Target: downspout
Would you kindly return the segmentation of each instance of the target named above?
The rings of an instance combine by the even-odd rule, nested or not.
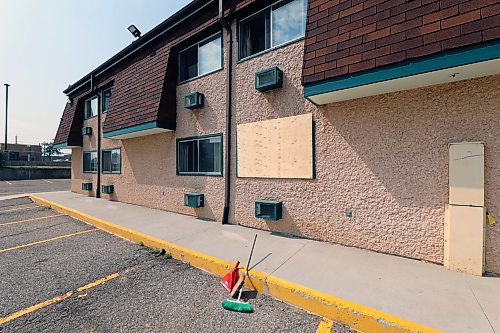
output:
[[[97,93],[98,108],[97,113],[97,173],[96,188],[95,197],[100,199],[101,195],[101,157],[101,100],[100,93]],[[91,75],[91,92],[93,93],[95,89],[95,82],[94,72]]]
[[[225,19],[224,15],[223,0],[219,0],[219,21],[221,25],[226,32],[226,39],[227,45],[226,49],[227,55],[226,67],[227,65],[226,76],[226,128],[225,133],[226,143],[225,166],[225,179],[224,202],[224,207],[223,211],[222,224],[227,224],[229,219],[230,202],[231,170],[231,132],[232,110],[232,31],[230,23]]]

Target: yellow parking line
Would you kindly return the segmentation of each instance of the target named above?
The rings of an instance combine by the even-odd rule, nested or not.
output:
[[[21,245],[5,249],[0,250],[0,253],[31,246],[40,244],[56,240],[70,237],[78,235],[96,231],[100,229],[94,228],[96,229],[92,229],[65,235],[60,236],[44,240],[26,244]]]
[[[316,333],[330,333],[334,322],[326,318],[323,318],[319,324],[317,328]]]
[[[33,205],[29,207],[21,207],[10,209],[4,210],[0,210],[0,213],[16,211],[23,210],[27,210],[37,208],[41,207],[40,206],[32,204],[26,204],[29,205]],[[24,204],[23,206],[25,206]]]
[[[74,290],[69,291],[63,295],[57,296],[45,301],[39,303],[24,309],[13,313],[7,316],[0,319],[0,324],[3,324],[25,315],[50,305],[64,300],[70,297],[76,293],[81,291],[89,289],[102,284],[121,275],[118,273],[114,273],[88,284],[78,288],[74,292]]]
[[[5,180],[4,182],[8,184],[8,185],[12,185],[12,183],[8,181]]]
[[[4,226],[9,225],[21,223],[28,222],[45,219],[62,216],[66,215],[64,214],[56,214],[54,215],[47,216],[43,217],[40,217],[28,219],[15,221],[6,223],[0,224],[0,226]]]

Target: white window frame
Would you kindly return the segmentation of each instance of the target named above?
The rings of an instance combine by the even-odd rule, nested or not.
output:
[[[181,84],[210,74],[220,70],[223,69],[223,60],[224,56],[223,47],[222,32],[218,32],[206,38],[183,49],[178,52],[178,83]],[[199,45],[216,36],[218,35],[221,40],[221,52],[220,67],[209,72],[200,75],[199,64]],[[198,57],[197,66],[197,76],[181,81],[181,72],[180,63],[181,54],[185,51],[193,47],[197,45],[197,53]]]
[[[99,109],[99,105],[98,107],[99,102],[98,95],[95,95],[85,100],[84,105],[84,119],[89,119],[94,117],[98,115]],[[88,103],[89,101],[91,105],[93,99],[97,99],[97,110],[95,115],[88,116]]]

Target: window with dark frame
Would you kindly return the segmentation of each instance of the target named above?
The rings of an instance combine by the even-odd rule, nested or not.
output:
[[[218,33],[180,52],[179,53],[179,83],[210,73],[222,68],[222,53],[221,34]]]
[[[111,88],[107,88],[109,89],[104,90],[102,94],[102,112],[105,113],[109,110],[110,101],[112,96],[112,93]]]
[[[84,118],[87,119],[96,116],[98,112],[98,96],[93,96],[85,101],[84,110]]]
[[[222,175],[222,134],[217,134],[215,135],[205,136],[192,138],[178,139],[177,144],[177,162],[178,174],[183,175]]]
[[[91,151],[87,152],[83,152],[83,172],[97,172],[97,152],[95,151]]]
[[[111,149],[106,149],[102,151],[102,172],[105,173],[121,173],[121,149],[119,148],[115,148]]]
[[[240,60],[270,49],[304,37],[305,33],[305,29],[307,8],[307,0],[290,0],[286,1],[280,1],[269,7],[239,22],[239,58]]]

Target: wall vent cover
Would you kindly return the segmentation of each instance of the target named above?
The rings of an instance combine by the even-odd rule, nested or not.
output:
[[[197,208],[204,207],[204,194],[198,193],[188,193],[184,194],[184,205],[188,207]]]
[[[84,191],[88,191],[92,190],[92,183],[90,182],[86,182],[82,183],[82,190]]]
[[[274,89],[281,88],[283,85],[283,72],[277,67],[274,67],[255,73],[255,86],[256,90],[263,92],[268,91]]]
[[[83,127],[82,130],[82,135],[92,135],[92,128],[90,127]]]
[[[258,218],[275,221],[282,219],[282,202],[275,201],[261,200],[257,200],[255,203],[255,217]]]
[[[114,191],[114,185],[102,185],[102,193],[105,194],[112,194]]]
[[[192,92],[194,93],[186,94],[184,97],[184,107],[191,110],[201,108],[204,106],[204,96],[202,93],[196,92]]]

